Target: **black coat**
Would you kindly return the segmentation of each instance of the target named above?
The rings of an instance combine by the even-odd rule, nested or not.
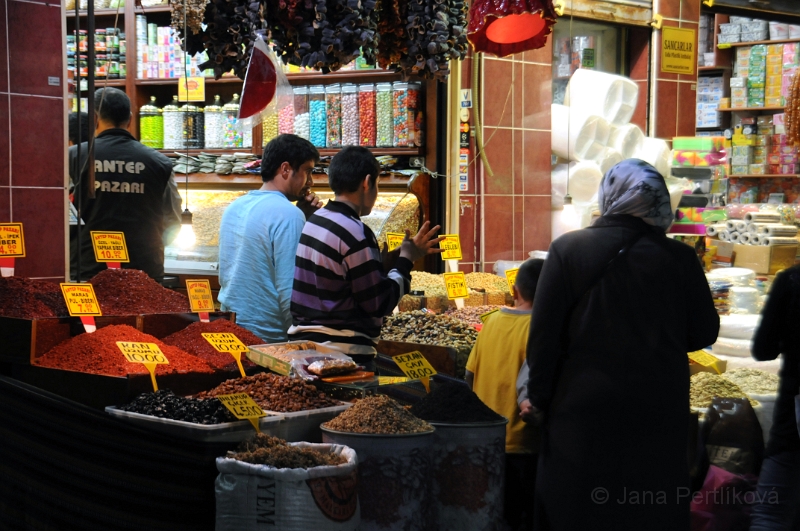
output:
[[[689,475],[687,457],[689,403],[689,375],[687,353],[708,346],[716,340],[720,323],[695,249],[666,237],[663,232],[632,216],[608,216],[600,218],[591,228],[568,233],[553,242],[536,290],[527,355],[530,367],[529,396],[532,404],[545,412],[536,499],[537,529],[577,530],[683,530],[689,528]],[[607,269],[608,262],[639,233],[645,235]]]

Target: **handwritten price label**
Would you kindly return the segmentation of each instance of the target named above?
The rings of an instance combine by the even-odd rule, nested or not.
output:
[[[514,286],[519,269],[520,268],[506,269],[505,274],[509,290],[512,296],[514,295]]]
[[[126,360],[133,363],[141,363],[146,367],[150,374],[154,391],[158,391],[158,388],[155,376],[155,369],[158,364],[169,364],[169,361],[157,345],[153,343],[117,341],[116,343]]]
[[[70,316],[101,316],[102,314],[92,284],[86,283],[61,283],[60,285]]]
[[[237,393],[239,394],[220,395],[216,397],[237,419],[249,420],[258,433],[260,431],[258,419],[266,416],[266,413],[253,400],[247,393]]]
[[[409,353],[393,356],[392,358],[398,366],[408,378],[420,380],[429,392],[429,378],[438,373],[430,364],[420,351],[414,351]]]
[[[202,333],[202,335],[211,346],[213,346],[218,352],[231,354],[235,361],[236,361],[242,377],[247,377],[241,363],[241,354],[249,351],[249,348],[242,343],[233,333]]]
[[[206,279],[187,279],[186,284],[192,312],[201,313],[210,312],[214,310],[214,305],[212,293],[209,281]]]
[[[91,238],[95,256],[96,262],[130,263],[126,244],[124,232],[105,232],[91,231]]]
[[[405,233],[398,233],[390,232],[386,234],[388,249],[391,252],[397,248],[401,245],[405,238]]]
[[[443,275],[447,290],[448,295],[448,299],[452,300],[462,298],[468,297],[468,288],[466,282],[465,274],[462,272],[456,272],[454,273],[444,273]]]
[[[0,226],[0,257],[7,258],[20,258],[26,256],[25,251],[23,227],[21,223],[2,223]]]
[[[444,239],[439,243],[439,247],[445,251],[441,255],[443,260],[462,260],[462,254],[459,235],[455,234],[451,234],[449,235],[443,235]]]

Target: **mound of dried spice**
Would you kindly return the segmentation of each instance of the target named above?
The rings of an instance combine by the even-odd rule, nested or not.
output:
[[[51,317],[64,317],[69,315],[58,283],[56,283],[14,276],[10,277],[0,277],[0,316],[28,319]]]
[[[107,269],[99,273],[89,281],[93,286],[103,315],[131,315],[161,313],[182,313],[191,311],[188,299],[185,295],[163,287],[142,271],[133,269]]]
[[[246,329],[233,323],[226,319],[219,319],[209,322],[195,322],[184,329],[168,336],[162,340],[165,344],[174,346],[203,359],[212,366],[219,369],[235,370],[237,366],[233,358],[230,354],[219,352],[201,335],[205,333],[233,333],[245,346],[264,344],[262,340]],[[255,366],[244,354],[241,358],[243,367],[246,369]]]
[[[117,341],[156,343],[170,363],[156,366],[156,375],[191,372],[200,373],[213,373],[214,369],[203,360],[174,347],[165,344],[153,336],[141,332],[127,325],[112,325],[99,329],[93,333],[81,334],[61,343],[36,360],[35,364],[39,366],[114,376],[124,376],[132,374],[148,374],[148,370],[142,364],[128,362],[116,344]]]
[[[690,377],[690,406],[697,408],[706,408],[710,406],[714,397],[731,398],[749,398],[736,384],[718,375],[707,372],[698,372]],[[750,400],[752,406],[758,405],[756,401]]]
[[[385,395],[374,395],[360,400],[341,414],[328,422],[321,424],[326,428],[337,431],[355,433],[388,434],[421,433],[433,430],[432,426],[426,422],[416,417],[391,398]]]
[[[480,399],[467,385],[455,383],[435,385],[432,391],[411,407],[410,411],[419,418],[431,422],[458,423],[470,423],[495,422],[505,419],[484,404]]]
[[[159,418],[189,422],[206,425],[226,423],[237,421],[236,417],[217,399],[200,400],[178,396],[168,389],[161,389],[156,392],[142,393],[129,403],[119,407],[120,410],[154,416]]]
[[[310,384],[299,378],[292,378],[271,373],[260,373],[246,378],[229,379],[212,390],[197,394],[195,398],[205,398],[245,392],[262,408],[269,411],[284,412],[292,412],[316,409],[341,405],[338,401],[331,399]]]
[[[284,440],[260,433],[240,443],[237,452],[228,452],[227,457],[253,464],[267,465],[276,468],[300,468],[304,469],[322,466],[335,466],[345,463],[346,459],[340,455],[327,452],[322,452],[309,448],[303,448],[295,446],[291,446]]]
[[[777,394],[780,381],[778,376],[758,369],[747,368],[743,367],[732,371],[723,373],[721,376],[737,385],[743,392],[750,394]]]

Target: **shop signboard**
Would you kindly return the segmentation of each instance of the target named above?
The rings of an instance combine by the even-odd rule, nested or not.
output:
[[[661,72],[664,72],[691,75],[695,74],[695,68],[697,61],[696,44],[697,40],[696,35],[696,30],[691,29],[662,26]]]

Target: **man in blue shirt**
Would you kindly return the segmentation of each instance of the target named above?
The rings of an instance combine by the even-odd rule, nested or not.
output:
[[[224,212],[220,228],[219,277],[221,289],[218,297],[223,310],[236,312],[238,323],[269,343],[287,341],[287,329],[292,323],[290,309],[296,250],[306,218],[320,207],[318,198],[310,192],[312,169],[319,160],[319,153],[311,143],[297,135],[283,134],[270,141],[264,148],[261,167],[263,184],[261,188],[235,200]],[[296,207],[290,201],[297,201]]]

